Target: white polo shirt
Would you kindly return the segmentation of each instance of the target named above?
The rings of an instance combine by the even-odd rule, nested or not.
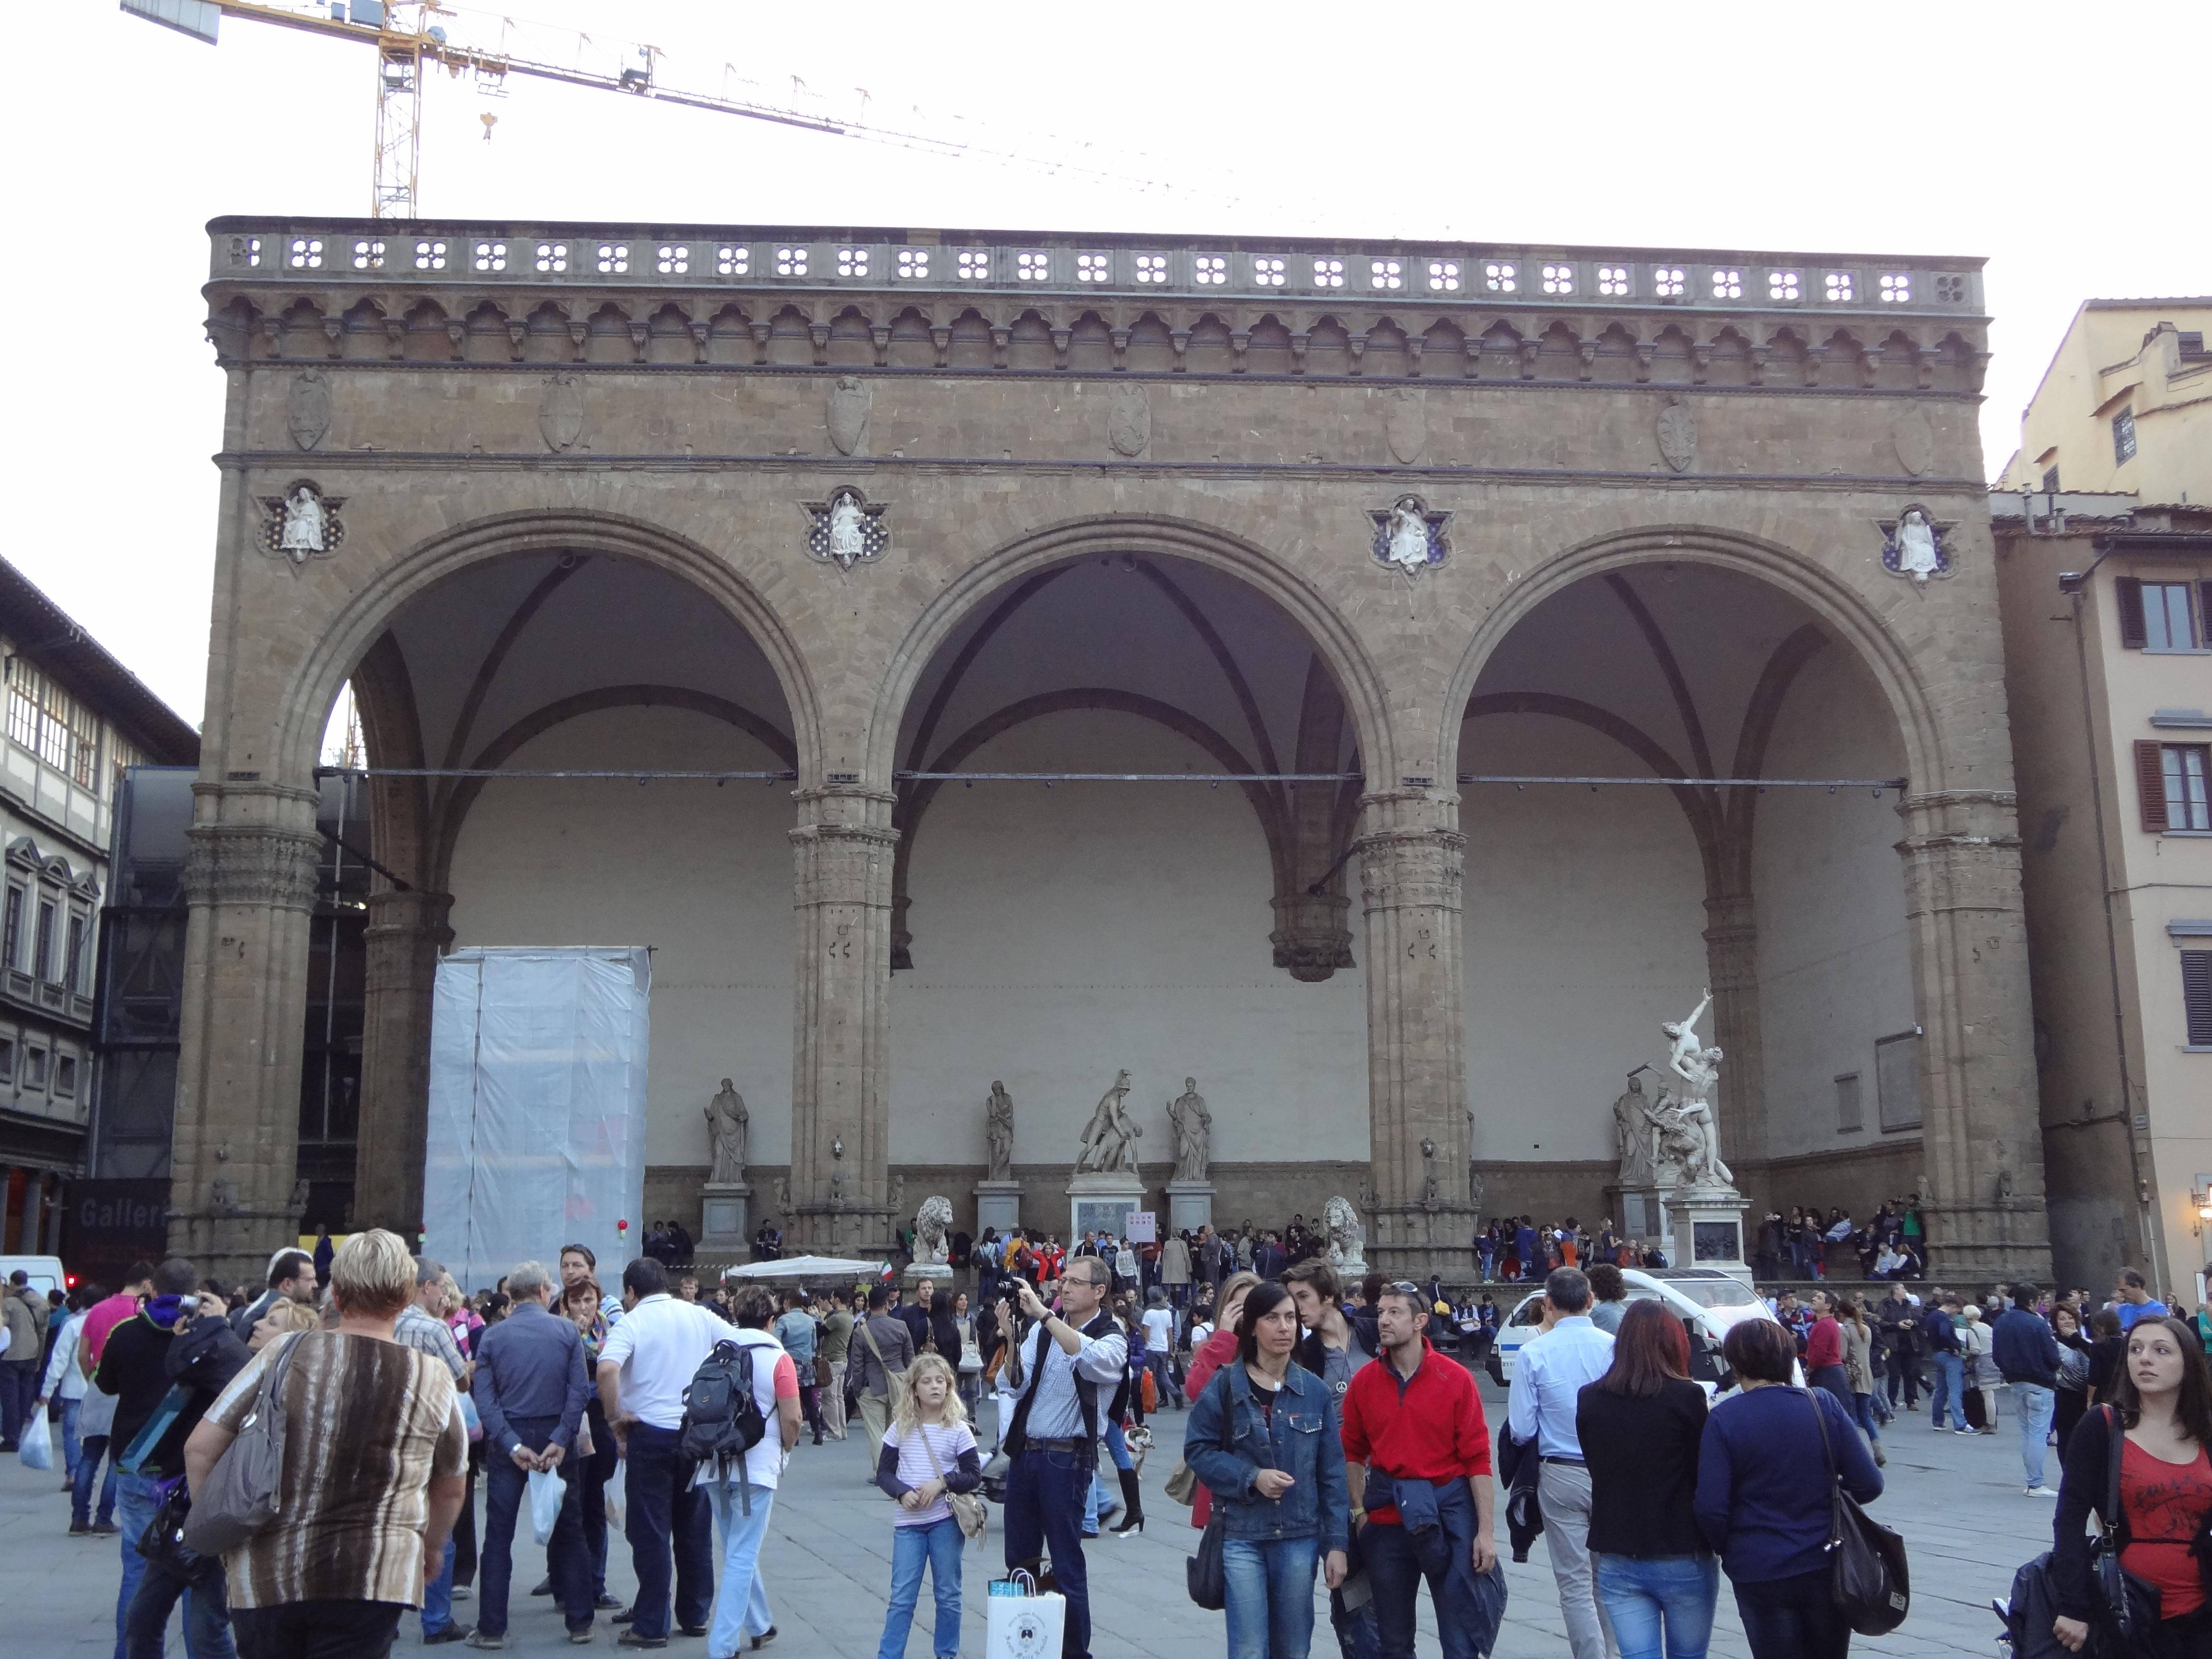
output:
[[[682,1426],[684,1391],[718,1341],[732,1339],[736,1331],[704,1305],[682,1301],[665,1293],[657,1293],[639,1301],[608,1334],[599,1361],[621,1364],[617,1401],[623,1413],[648,1425],[672,1431]]]

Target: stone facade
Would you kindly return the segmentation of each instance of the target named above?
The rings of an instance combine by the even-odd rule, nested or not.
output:
[[[1276,617],[1314,665],[1292,764],[1276,758],[1255,695],[1242,693],[1259,749],[1223,771],[1296,777],[1273,812],[1275,971],[1318,981],[1358,957],[1365,977],[1371,1261],[1400,1272],[1464,1260],[1478,1149],[1465,1042],[1467,902],[1460,733],[1486,665],[1532,614],[1583,581],[1699,568],[1779,596],[1869,684],[1902,762],[1899,929],[1920,1028],[1929,1205],[1943,1272],[1973,1276],[2045,1264],[2015,829],[1975,406],[1985,343],[1976,262],[1839,265],[1794,258],[1042,237],[972,241],[912,232],[217,222],[208,331],[230,381],[185,1060],[174,1238],[236,1273],[286,1232],[305,915],[295,901],[318,736],[338,687],[354,680],[375,768],[498,766],[534,729],[589,709],[672,699],[751,731],[795,775],[789,1240],[805,1249],[878,1249],[894,1224],[889,984],[910,956],[900,853],[931,696],[1024,586],[1081,565],[1211,573]],[[781,723],[697,690],[575,689],[482,751],[462,738],[515,631],[580,559],[644,568],[679,582],[757,647]],[[379,860],[416,900],[378,910],[361,1143],[377,1218],[407,1223],[419,1192],[418,1060],[427,993],[472,779],[378,778]],[[441,684],[440,584],[532,557],[547,571],[476,672]],[[1705,929],[1723,1039],[1757,1066],[1761,1044],[1740,870],[1711,865]],[[1911,501],[1943,527],[1950,579],[1916,584],[1883,568],[1882,532]],[[269,515],[304,482],[343,519],[343,541],[286,556]],[[1378,521],[1409,494],[1438,526],[1425,568],[1381,559]],[[1751,791],[1699,781],[1675,791],[1698,811],[1749,814]],[[875,527],[838,554],[827,509],[848,490]],[[306,374],[326,383],[327,431],[289,420]],[[1723,1139],[1764,1158],[1760,1116],[1733,1120],[1724,1079]],[[1182,719],[1121,690],[1077,703]],[[1220,662],[1236,655],[1195,605],[1188,610]]]

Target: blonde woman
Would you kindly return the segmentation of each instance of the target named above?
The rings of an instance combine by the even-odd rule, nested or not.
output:
[[[884,1435],[875,1480],[900,1508],[895,1517],[891,1588],[878,1659],[902,1659],[918,1600],[925,1563],[930,1571],[936,1609],[933,1650],[935,1659],[957,1659],[960,1641],[963,1535],[947,1494],[973,1492],[981,1483],[981,1461],[958,1393],[957,1374],[941,1356],[926,1349],[905,1372],[906,1388]]]

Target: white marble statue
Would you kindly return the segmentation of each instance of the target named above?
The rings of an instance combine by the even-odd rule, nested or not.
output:
[[[827,547],[831,556],[847,568],[866,556],[865,519],[855,497],[848,491],[839,493],[831,503]]]
[[[1129,1121],[1124,1103],[1131,1086],[1129,1073],[1119,1071],[1115,1083],[1102,1098],[1081,1134],[1081,1149],[1075,1166],[1077,1172],[1133,1171],[1137,1166],[1133,1140],[1141,1136],[1141,1127]]]
[[[1684,1161],[1684,1176],[1691,1185],[1732,1185],[1732,1173],[1719,1156],[1716,1121],[1711,1099],[1717,1081],[1723,1051],[1713,1046],[1674,1060],[1674,1069],[1684,1080],[1684,1094],[1675,1108],[1689,1142],[1689,1152]]]
[[[1194,1078],[1186,1077],[1186,1092],[1168,1104],[1167,1109],[1175,1142],[1176,1164],[1173,1179],[1178,1182],[1203,1182],[1209,1178],[1211,1117],[1202,1096],[1196,1091]]]
[[[1613,1104],[1619,1165],[1618,1180],[1623,1187],[1647,1185],[1656,1179],[1657,1126],[1651,1115],[1653,1103],[1644,1096],[1639,1075],[1630,1076],[1626,1091]]]
[[[933,1194],[924,1199],[915,1216],[913,1265],[919,1267],[945,1266],[949,1261],[949,1237],[953,1224],[953,1212],[948,1198]]]
[[[709,1182],[715,1185],[737,1185],[744,1183],[749,1136],[749,1115],[742,1097],[734,1090],[732,1079],[721,1079],[720,1089],[706,1108],[705,1115],[708,1125],[712,1159]]]
[[[1324,1212],[1324,1258],[1346,1282],[1354,1282],[1365,1273],[1364,1231],[1357,1212],[1350,1200],[1340,1195],[1328,1200]]]
[[[313,490],[304,484],[296,487],[285,500],[280,543],[282,550],[296,562],[303,562],[308,556],[326,551],[326,538],[324,507]]]
[[[1942,569],[1935,532],[1925,514],[1917,507],[1905,510],[1896,529],[1894,538],[1899,573],[1923,583]]]
[[[1392,508],[1388,523],[1388,561],[1411,573],[1425,568],[1430,560],[1430,526],[1415,497],[1401,497]]]
[[[1013,1145],[1013,1103],[1002,1082],[994,1079],[987,1103],[987,1181],[1004,1182],[1011,1179],[1011,1164]]]

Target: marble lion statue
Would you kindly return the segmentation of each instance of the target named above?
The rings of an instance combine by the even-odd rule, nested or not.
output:
[[[915,1216],[915,1238],[912,1260],[918,1265],[945,1265],[949,1260],[948,1238],[953,1224],[953,1212],[948,1199],[941,1195],[930,1195],[924,1199]]]
[[[1351,1202],[1340,1195],[1328,1200],[1324,1212],[1326,1243],[1325,1259],[1341,1273],[1348,1270],[1364,1272],[1364,1233],[1358,1214]]]

